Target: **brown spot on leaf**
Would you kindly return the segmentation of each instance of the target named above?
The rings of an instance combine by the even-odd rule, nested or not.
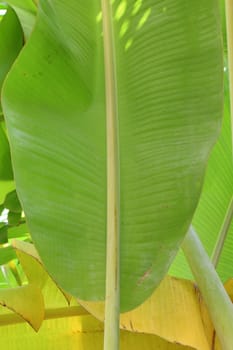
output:
[[[144,281],[145,280],[151,275],[152,270],[152,266],[150,266],[150,267],[143,275],[138,281],[137,284],[138,286],[142,284]]]

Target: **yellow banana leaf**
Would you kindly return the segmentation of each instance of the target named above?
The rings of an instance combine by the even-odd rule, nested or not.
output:
[[[10,310],[14,311],[17,315],[21,317],[31,325],[36,332],[39,329],[44,318],[44,303],[42,295],[40,289],[36,286],[32,284],[29,284],[24,286],[16,288],[8,289],[4,289],[0,290],[0,305],[6,307]],[[8,319],[12,320],[10,312],[8,315]],[[0,326],[1,324],[1,315],[0,317]]]
[[[121,328],[132,332],[152,334],[156,335],[166,340],[171,343],[177,343],[200,350],[209,350],[212,339],[213,329],[207,313],[205,313],[205,309],[198,289],[193,282],[174,278],[167,276],[150,298],[139,307],[134,310],[121,315],[120,324]],[[89,312],[99,319],[103,321],[104,309],[104,303],[98,303],[79,301]]]
[[[103,344],[104,322],[103,324],[104,303],[98,303],[79,301],[80,307],[75,299],[68,296],[71,306],[67,306],[67,301],[64,297],[64,293],[47,274],[33,245],[23,242],[14,242],[17,254],[26,273],[29,281],[29,286],[43,287],[43,293],[45,305],[45,313],[43,323],[38,334],[20,318],[6,309],[0,310],[0,324],[1,344],[4,348],[12,350],[22,349],[59,350],[70,350],[74,349],[83,350],[102,350]],[[189,350],[221,350],[207,311],[197,287],[193,282],[167,276],[151,297],[139,307],[132,311],[122,314],[120,322],[121,330],[120,340],[121,350]],[[38,303],[37,299],[32,300],[31,295],[29,295],[31,309],[35,311]],[[233,280],[226,285],[229,295],[233,294]],[[28,306],[22,305],[22,313],[25,319],[25,313]]]
[[[33,244],[18,240],[13,240],[12,245],[15,249],[19,260],[30,283],[35,283],[38,287],[43,288],[45,282],[49,279],[47,283],[47,290],[49,285],[55,283],[54,281],[52,282],[47,272],[42,264],[40,257]],[[57,288],[60,289],[63,295],[70,305],[71,300],[71,296],[67,293],[65,293],[57,284]]]
[[[15,288],[8,288],[0,290],[0,305],[5,306],[5,311],[4,309],[0,310],[0,325],[8,322],[9,323],[16,321],[16,322],[20,322],[20,317],[27,322],[32,326],[34,330],[38,331],[44,318],[44,299],[41,290],[41,282],[45,283],[45,279],[47,278],[47,274],[41,266],[35,262],[35,259],[30,258],[28,254],[22,253],[16,250],[16,252],[24,270],[29,282],[28,284]],[[16,317],[8,310],[11,310],[16,313]]]

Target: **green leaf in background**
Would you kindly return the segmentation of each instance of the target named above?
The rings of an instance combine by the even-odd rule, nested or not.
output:
[[[9,209],[11,211],[16,213],[20,213],[22,212],[22,208],[17,195],[16,190],[13,190],[6,195],[4,203],[5,208]]]
[[[15,226],[19,224],[20,222],[21,217],[21,213],[9,211],[8,216],[8,222],[10,226]]]
[[[1,4],[0,2],[0,22],[1,22],[7,10],[5,9],[7,9],[7,5],[5,4]]]
[[[206,181],[202,196],[195,215],[194,218],[193,224],[199,233],[204,245],[210,253],[212,255],[222,226],[224,223],[227,212],[233,199],[233,176],[232,151],[231,128],[229,100],[228,80],[225,85],[225,92],[226,96],[225,100],[224,121],[222,132],[209,161],[207,171]],[[229,278],[233,276],[232,253],[233,251],[233,223],[231,219],[231,223],[227,231],[227,235],[217,268],[219,274],[224,282]]]
[[[15,185],[13,181],[0,181],[0,202],[1,204],[4,200],[7,193],[11,191],[15,188]]]
[[[30,0],[8,0],[7,2],[15,11],[19,19],[23,29],[24,33],[26,39],[28,39],[30,35],[35,24],[36,16],[37,12],[36,1]]]
[[[13,178],[13,174],[11,162],[11,158],[8,140],[6,135],[5,132],[2,127],[2,123],[0,123],[0,180],[12,180]]]
[[[28,237],[29,235],[29,231],[28,227],[26,223],[24,223],[17,226],[9,227],[8,230],[8,235],[9,239],[23,237]]]
[[[11,260],[16,258],[16,254],[14,248],[13,250],[12,246],[9,246],[5,247],[0,247],[0,265],[6,264],[7,262],[11,261]]]
[[[2,89],[2,85],[6,75],[22,47],[23,43],[23,35],[21,27],[18,19],[14,11],[9,7],[3,19],[0,24],[0,90]],[[0,125],[0,180],[11,180],[13,176],[9,146],[6,134],[5,133],[3,122],[1,122]],[[0,113],[2,118],[1,100],[0,102]]]
[[[0,90],[6,75],[11,67],[16,58],[20,51],[23,45],[23,35],[21,26],[17,16],[13,9],[8,6],[7,12],[4,16],[0,24],[0,83]]]
[[[224,118],[221,133],[217,143],[212,152],[209,160],[202,194],[193,220],[193,224],[199,235],[207,252],[211,256],[214,250],[220,230],[223,224],[228,209],[233,197],[233,178],[232,155],[232,146],[231,133],[229,100],[228,75],[227,69],[226,71]],[[223,282],[233,276],[232,254],[233,250],[233,225],[231,222],[217,269],[217,270]],[[179,277],[192,278],[192,275],[182,252],[177,257],[171,268],[170,273]]]
[[[220,125],[223,95],[222,86],[223,65],[218,0],[170,0],[129,2],[116,0],[113,6],[113,19],[116,59],[119,156],[120,217],[121,249],[121,310],[125,311],[138,305],[147,298],[165,275],[189,226],[199,198],[205,166],[211,148],[216,139]],[[105,298],[106,202],[106,128],[104,74],[102,30],[100,1],[53,0],[54,2],[43,0],[39,11],[37,24],[26,46],[10,73],[4,86],[3,102],[11,144],[17,191],[24,208],[33,240],[48,271],[64,290],[82,299],[98,300]]]
[[[0,244],[3,244],[8,242],[8,228],[6,224],[4,224],[4,225],[0,227]]]

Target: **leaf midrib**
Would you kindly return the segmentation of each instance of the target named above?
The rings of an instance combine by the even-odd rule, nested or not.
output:
[[[112,6],[109,0],[102,0],[103,26],[104,57],[105,67],[105,90],[106,112],[107,168],[107,229],[106,272],[106,298],[105,321],[105,328],[104,349],[119,349],[119,321],[120,299],[120,274],[119,251],[120,241],[119,218],[120,213],[119,204],[119,163],[118,140],[118,110],[117,87],[116,63],[115,59],[114,38],[112,16]]]

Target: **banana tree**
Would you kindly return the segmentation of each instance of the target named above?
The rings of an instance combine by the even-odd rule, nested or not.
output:
[[[82,300],[106,300],[105,329],[105,349],[118,349],[119,313],[135,308],[147,299],[165,276],[190,226],[201,192],[204,174],[210,151],[220,131],[223,102],[223,51],[218,1],[207,0],[203,1],[168,0],[104,1],[40,1],[35,27],[35,3],[14,0],[8,2],[16,11],[24,29],[25,46],[14,63],[4,83],[1,102],[9,136],[16,187],[34,243],[49,274],[67,292]],[[198,269],[192,254],[197,251],[201,268],[205,270],[205,280],[200,279],[200,270],[195,277],[212,310],[211,294],[205,284],[206,278],[212,286],[211,292],[219,293],[217,305],[212,315],[224,349],[231,349],[233,317],[232,306],[214,272],[209,272],[209,263],[192,233],[187,235],[183,246],[194,270]]]

